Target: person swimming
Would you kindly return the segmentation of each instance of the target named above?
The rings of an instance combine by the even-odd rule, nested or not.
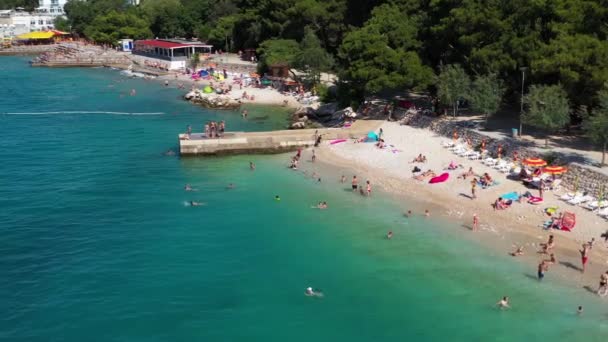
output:
[[[191,188],[190,184],[186,184],[184,187],[184,190],[187,191],[193,191],[192,186]]]
[[[323,293],[319,290],[313,290],[313,288],[311,287],[307,287],[305,293],[306,296],[315,297],[323,297]]]
[[[190,206],[202,206],[206,204],[202,202],[190,201],[189,204],[190,202]]]
[[[510,308],[509,302],[509,298],[506,296],[505,296],[495,304],[501,309],[505,309]]]
[[[393,232],[391,231],[390,230],[387,234],[387,239],[388,239],[390,240],[393,236]]]
[[[234,189],[235,187],[236,186],[232,183],[229,183],[227,187],[225,188],[228,189]]]
[[[275,195],[275,201],[280,201],[281,200],[279,196],[280,195]]]

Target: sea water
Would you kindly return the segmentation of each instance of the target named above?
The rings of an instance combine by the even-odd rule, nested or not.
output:
[[[468,233],[455,225],[419,215],[405,219],[391,197],[377,192],[371,199],[356,195],[338,181],[339,173],[313,167],[305,153],[305,168],[321,173],[321,183],[302,172],[287,169],[288,155],[202,158],[181,158],[163,154],[168,150],[177,150],[177,135],[189,125],[197,132],[207,120],[226,120],[228,130],[272,130],[286,126],[285,110],[253,106],[246,121],[237,112],[208,111],[180,100],[183,91],[140,79],[128,79],[109,69],[30,69],[25,58],[0,57],[0,206],[0,341],[438,341],[522,341],[542,338],[557,341],[601,341],[608,332],[608,306],[588,291],[552,281],[550,272],[541,284],[530,267],[459,236]],[[504,295],[511,297],[511,310],[498,310],[494,305]],[[323,298],[304,296],[308,285],[323,292]],[[329,202],[328,210],[311,209],[320,200]],[[575,314],[578,304],[586,308],[582,317]],[[390,241],[384,237],[389,229],[395,233]],[[186,182],[197,191],[183,191]],[[250,160],[257,165],[255,172],[249,169]],[[200,202],[202,206],[189,206],[190,201]]]

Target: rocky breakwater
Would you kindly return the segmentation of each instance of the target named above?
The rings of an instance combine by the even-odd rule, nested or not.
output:
[[[211,93],[205,93],[200,90],[192,90],[185,95],[184,98],[192,103],[197,104],[203,106],[207,108],[218,109],[238,109],[241,105],[242,102],[227,95],[223,95]]]
[[[318,127],[331,127],[338,126],[346,120],[356,118],[356,113],[349,107],[339,110],[336,103],[329,103],[327,104],[301,107],[293,113],[292,120],[291,129],[300,129]]]

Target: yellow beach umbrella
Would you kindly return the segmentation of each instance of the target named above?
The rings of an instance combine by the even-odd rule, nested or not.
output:
[[[27,33],[17,36],[17,39],[21,40],[38,39],[48,39],[52,38],[55,34],[54,32],[50,31],[39,31],[35,32],[31,32]]]

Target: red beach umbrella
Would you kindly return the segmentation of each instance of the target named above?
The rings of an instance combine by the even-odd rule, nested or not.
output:
[[[567,168],[563,166],[548,166],[543,169],[544,174],[545,173],[556,175],[559,175],[564,173],[567,172]]]
[[[523,160],[523,164],[530,166],[541,167],[547,165],[547,162],[539,158],[527,158]]]

